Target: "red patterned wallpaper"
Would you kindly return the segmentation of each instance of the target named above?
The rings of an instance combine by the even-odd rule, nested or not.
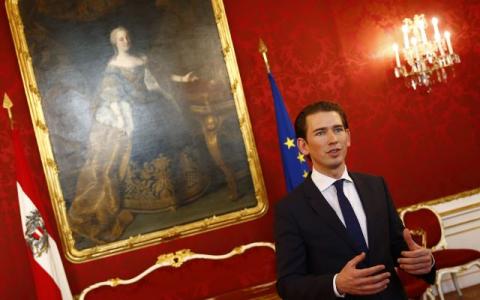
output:
[[[480,4],[475,1],[326,1],[308,0],[297,2],[287,0],[267,1],[245,0],[241,1],[225,0],[225,5],[270,202],[272,206],[285,192],[278,149],[272,100],[262,60],[258,52],[258,38],[263,38],[269,48],[271,66],[292,117],[306,104],[317,99],[338,100],[349,113],[352,135],[348,164],[348,169],[384,175],[397,205],[403,206],[480,187],[480,124],[480,90],[478,81],[480,66]],[[274,279],[273,257],[268,250],[258,250],[225,262],[189,262],[180,269],[157,271],[139,285],[117,289],[105,288],[92,294],[91,299],[119,299],[119,291],[123,298],[198,299]],[[448,84],[436,85],[430,93],[409,90],[392,73],[391,44],[401,38],[399,28],[402,19],[417,13],[440,17],[442,29],[451,31],[454,48],[463,61],[455,70],[456,78],[450,77]],[[272,240],[272,210],[267,215],[258,220],[170,242],[122,255],[78,265],[65,263],[72,290],[77,293],[92,283],[114,277],[129,278],[153,263],[159,254],[190,247],[194,252],[219,254],[227,252],[236,245],[262,240]],[[0,159],[2,166],[0,173],[0,214],[2,220],[0,254],[0,299],[34,299],[33,286],[25,257],[27,249],[22,239],[16,197],[12,151],[6,113],[0,114]],[[4,9],[0,13],[0,96],[7,92],[15,103],[14,113],[23,136],[29,159],[36,171],[34,175],[43,196],[48,200],[48,193],[43,174]]]

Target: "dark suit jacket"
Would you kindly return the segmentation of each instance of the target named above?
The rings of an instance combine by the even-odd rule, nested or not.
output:
[[[309,177],[291,193],[276,205],[275,226],[276,255],[277,269],[277,289],[280,296],[284,299],[336,299],[333,289],[333,278],[336,273],[340,272],[347,262],[360,253],[356,252],[344,226],[334,211]],[[359,194],[366,215],[367,223],[369,251],[363,267],[384,264],[391,275],[388,288],[379,294],[365,297],[355,297],[347,295],[346,299],[384,299],[388,300],[407,299],[404,290],[394,269],[397,259],[402,251],[408,249],[403,237],[403,225],[398,216],[383,178],[359,173],[349,173]],[[433,283],[435,276],[435,271],[433,267],[431,272],[424,277],[428,282]]]

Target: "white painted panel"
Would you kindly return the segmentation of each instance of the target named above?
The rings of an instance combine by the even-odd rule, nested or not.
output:
[[[480,250],[480,206],[477,205],[480,203],[480,193],[475,194],[432,206],[441,214],[448,214],[443,216],[443,220],[448,248],[470,248]],[[465,287],[480,284],[480,270],[477,268],[473,268],[464,272],[458,276],[461,287]],[[446,278],[442,284],[444,292],[449,292],[455,290],[451,278]]]

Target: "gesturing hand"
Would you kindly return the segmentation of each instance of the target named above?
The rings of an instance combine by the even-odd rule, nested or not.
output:
[[[405,228],[403,232],[403,236],[408,246],[409,250],[401,252],[402,257],[398,259],[399,267],[405,271],[411,274],[418,275],[425,274],[429,273],[432,267],[432,255],[430,250],[422,247],[417,244],[413,240],[409,230]]]
[[[385,269],[385,265],[378,265],[363,269],[357,269],[357,264],[365,259],[366,255],[362,252],[347,263],[337,276],[335,284],[338,292],[342,294],[359,295],[370,295],[378,293],[385,289],[389,282],[390,273],[386,272],[378,273]]]
[[[180,75],[172,74],[171,76],[171,80],[175,82],[194,82],[200,79],[199,78],[199,77],[194,74],[196,73],[192,72],[188,72],[188,73],[184,75]]]

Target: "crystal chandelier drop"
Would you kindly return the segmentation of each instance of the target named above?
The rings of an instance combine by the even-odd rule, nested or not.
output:
[[[415,90],[420,86],[425,86],[429,92],[432,83],[437,82],[443,82],[447,80],[447,73],[446,68],[451,67],[453,72],[453,65],[460,63],[460,56],[454,52],[451,41],[451,34],[447,31],[444,32],[443,37],[440,33],[437,18],[433,17],[431,21],[433,28],[434,40],[428,40],[427,33],[428,25],[423,14],[414,16],[413,20],[409,18],[404,19],[402,28],[403,36],[403,48],[400,49],[398,44],[395,43],[392,48],[395,55],[396,67],[395,65],[394,73],[397,78],[401,77],[405,78],[406,84]]]

